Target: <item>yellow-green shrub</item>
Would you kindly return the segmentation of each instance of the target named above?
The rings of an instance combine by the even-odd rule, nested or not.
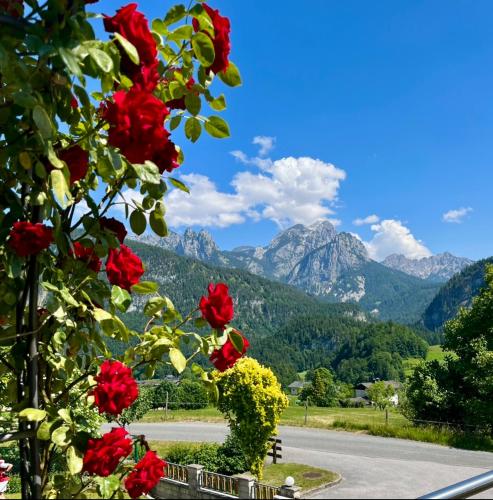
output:
[[[277,427],[283,410],[288,406],[289,402],[274,374],[270,369],[259,364],[256,360],[246,357],[241,359],[231,368],[222,373],[217,372],[214,374],[219,390],[218,409],[227,417],[232,432],[239,441],[252,473],[261,479],[263,463],[270,446],[268,439],[277,433]]]

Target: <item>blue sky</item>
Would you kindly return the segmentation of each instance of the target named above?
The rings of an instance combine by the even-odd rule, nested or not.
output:
[[[491,230],[493,170],[493,33],[491,29],[492,1],[383,1],[377,2],[314,0],[308,2],[252,0],[248,2],[217,0],[210,4],[229,17],[233,26],[231,59],[240,67],[245,85],[231,90],[218,85],[215,90],[226,94],[229,110],[224,114],[232,129],[232,138],[220,141],[204,137],[194,146],[177,133],[173,138],[185,150],[186,162],[180,171],[191,183],[195,195],[189,200],[170,198],[169,217],[176,226],[188,221],[196,227],[205,226],[223,249],[245,244],[265,245],[280,229],[294,222],[308,222],[321,215],[339,221],[338,230],[358,233],[378,259],[395,250],[415,257],[446,251],[476,259],[493,254],[493,234]],[[149,18],[162,17],[171,3],[145,0],[138,5]],[[111,15],[122,4],[113,0],[102,0],[91,8]],[[271,149],[259,157],[259,146],[251,143],[256,136],[276,138]],[[373,224],[354,225],[353,221],[375,215]],[[243,162],[232,156],[231,151],[241,151]]]

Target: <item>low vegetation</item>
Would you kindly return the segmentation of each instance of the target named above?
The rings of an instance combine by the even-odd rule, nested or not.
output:
[[[340,475],[334,472],[324,469],[317,468],[302,464],[290,463],[284,463],[280,464],[271,464],[264,467],[264,477],[261,483],[273,486],[280,486],[284,484],[285,478],[289,476],[293,477],[295,481],[295,485],[302,488],[304,494],[311,490],[328,485],[340,479]]]

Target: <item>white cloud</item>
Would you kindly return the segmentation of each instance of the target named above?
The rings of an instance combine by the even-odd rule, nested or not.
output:
[[[373,214],[363,218],[358,218],[353,221],[353,224],[357,226],[361,226],[369,224],[373,224],[377,223],[381,220],[380,219],[377,215]]]
[[[190,188],[190,195],[179,190],[171,190],[165,200],[167,208],[167,222],[173,228],[198,225],[204,227],[226,227],[247,221],[272,220],[282,228],[296,223],[309,224],[321,218],[327,218],[336,225],[341,224],[339,219],[331,217],[334,213],[332,205],[337,198],[341,181],[345,179],[346,173],[333,165],[316,159],[305,157],[297,158],[289,157],[271,162],[269,169],[256,172],[244,171],[237,173],[231,181],[232,192],[221,192],[212,180],[205,176],[197,174],[184,175],[179,178]],[[126,200],[141,196],[137,191],[126,190],[125,196]]]
[[[394,253],[403,255],[409,258],[414,259],[431,256],[431,252],[421,241],[416,239],[409,229],[405,226],[399,220],[387,219],[371,226],[371,230],[375,233],[370,241],[365,243],[371,258],[380,261],[384,259],[389,255]]]
[[[271,151],[274,147],[276,138],[268,136],[255,136],[253,139],[252,144],[260,146],[259,153],[260,156],[267,156]]]
[[[462,208],[450,210],[443,214],[442,219],[444,222],[451,223],[461,223],[466,216],[474,210],[470,207],[460,207]]]

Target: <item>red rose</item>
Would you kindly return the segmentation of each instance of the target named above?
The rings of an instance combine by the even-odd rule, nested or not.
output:
[[[89,439],[86,451],[83,458],[83,471],[103,477],[106,477],[112,474],[118,466],[121,459],[126,457],[132,452],[133,446],[132,440],[126,437],[129,433],[123,428],[113,428],[111,432],[104,434],[100,439]]]
[[[144,269],[141,261],[138,256],[133,253],[126,245],[121,245],[119,249],[110,249],[106,265],[106,273],[109,281],[112,285],[116,285],[128,291],[131,291],[131,287],[139,282],[140,278],[144,273]]]
[[[70,174],[70,183],[71,185],[80,180],[85,178],[88,170],[89,153],[76,144],[60,152],[58,157],[67,164]]]
[[[22,221],[23,222],[15,222],[10,233],[9,245],[18,256],[24,257],[37,254],[48,248],[53,241],[53,230],[40,223],[32,224],[34,223]]]
[[[157,59],[157,48],[156,43],[149,28],[148,22],[146,18],[142,13],[138,12],[136,3],[132,3],[118,10],[116,15],[112,17],[105,16],[104,21],[104,25],[107,32],[117,32],[135,46],[139,55],[140,65],[134,64],[123,50],[120,50],[121,56],[121,68],[122,72],[135,82],[141,74],[143,68],[155,66]],[[156,78],[154,86],[151,90],[155,88],[157,82]]]
[[[70,103],[71,108],[73,109],[77,109],[79,105],[78,101],[74,95],[72,95]]]
[[[229,61],[228,57],[231,49],[230,38],[230,24],[229,19],[220,15],[218,10],[214,10],[203,2],[202,5],[211,19],[214,29],[214,37],[205,31],[203,32],[206,34],[212,39],[215,52],[215,58],[213,64],[208,69],[216,74],[227,69],[229,65]],[[194,18],[192,22],[196,33],[200,28],[198,21]]]
[[[217,329],[224,329],[225,325],[231,321],[234,315],[233,302],[228,292],[228,286],[223,283],[219,283],[216,285],[210,282],[208,289],[209,295],[208,297],[202,296],[199,305],[203,318],[207,320],[211,327]]]
[[[224,372],[227,369],[233,367],[237,360],[241,358],[249,347],[249,342],[242,334],[243,342],[243,349],[241,353],[236,349],[234,345],[229,338],[223,346],[219,349],[214,350],[212,354],[209,359],[218,371]]]
[[[148,451],[145,455],[137,464],[132,472],[127,477],[125,481],[125,486],[131,498],[137,498],[150,492],[158,483],[161,478],[164,477],[164,469],[166,466],[166,462],[160,459],[154,451]]]
[[[73,254],[75,258],[85,263],[89,269],[97,273],[100,271],[102,263],[100,259],[97,255],[92,247],[87,247],[83,246],[80,242],[75,242]]]
[[[103,107],[103,118],[110,123],[109,136],[109,144],[120,149],[123,155],[132,163],[143,163],[147,160],[151,160],[158,166],[161,173],[165,170],[171,171],[178,166],[177,161],[178,154],[174,145],[169,139],[169,132],[164,129],[164,121],[169,112],[165,104],[153,95],[142,89],[140,85],[136,85],[127,92],[123,91],[116,92],[113,97],[113,102],[107,102]]]
[[[6,14],[16,18],[18,18],[22,16],[24,12],[23,0],[0,0],[0,14]]]
[[[97,385],[91,394],[95,397],[95,404],[98,408],[100,413],[106,413],[118,416],[122,411],[130,406],[138,398],[138,387],[136,382],[132,375],[132,370],[119,361],[115,361],[105,360],[101,366],[99,374],[95,378]]]
[[[99,220],[100,227],[106,230],[110,231],[115,234],[121,245],[123,243],[127,234],[127,231],[124,225],[119,221],[114,218],[101,217]]]

